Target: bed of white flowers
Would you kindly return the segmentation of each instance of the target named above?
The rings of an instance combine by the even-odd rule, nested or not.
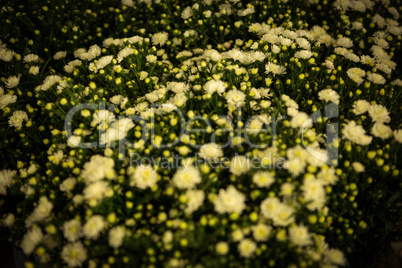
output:
[[[78,267],[333,267],[343,266],[363,267],[374,261],[372,253],[379,255],[398,234],[392,232],[401,215],[400,182],[402,130],[401,104],[402,82],[398,59],[401,55],[402,28],[400,22],[401,2],[388,0],[230,1],[213,0],[193,1],[129,0],[113,3],[109,1],[31,1],[23,4],[17,1],[1,7],[0,54],[0,187],[1,235],[19,246],[27,257],[26,268],[44,265]]]

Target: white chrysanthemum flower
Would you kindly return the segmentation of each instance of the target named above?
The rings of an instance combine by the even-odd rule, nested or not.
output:
[[[236,242],[240,241],[244,238],[244,234],[242,230],[239,228],[238,227],[235,231],[234,230],[232,234],[231,237],[232,235],[232,240]]]
[[[347,48],[353,47],[353,42],[350,38],[346,37],[340,37],[342,38],[338,38],[335,44],[337,46],[339,46]]]
[[[280,40],[278,36],[278,35],[271,33],[267,33],[265,34],[261,37],[261,39],[264,43],[265,42],[269,43],[273,45],[275,44],[279,44]]]
[[[366,145],[370,144],[372,140],[371,136],[366,135],[366,131],[364,129],[361,125],[357,125],[355,121],[351,121],[345,125],[342,131],[343,135],[343,137],[357,144],[362,145]]]
[[[250,239],[244,239],[239,243],[238,248],[239,252],[242,257],[249,258],[253,255],[257,248],[257,246],[255,242],[254,242]]]
[[[153,46],[154,45],[158,45],[162,46],[167,42],[168,38],[168,33],[166,32],[161,32],[153,34],[152,39]]]
[[[146,58],[147,62],[151,63],[155,63],[157,60],[157,56],[153,55],[147,55]]]
[[[391,128],[388,126],[378,122],[374,124],[371,130],[371,134],[373,134],[373,136],[380,138],[384,140],[389,138],[391,137],[393,133]]]
[[[375,84],[385,84],[386,80],[385,79],[382,75],[375,73],[370,73],[368,74],[367,75],[367,79]]]
[[[245,53],[241,50],[237,49],[239,48],[235,48],[223,53],[224,57],[228,59],[232,59],[236,61],[236,60],[242,62],[243,62],[245,55]]]
[[[214,203],[215,211],[216,211],[221,214],[226,213],[230,213],[235,212],[239,214],[243,213],[242,212],[245,208],[245,195],[237,190],[233,185],[229,185],[226,190],[222,189],[219,190],[219,193],[213,203]]]
[[[268,187],[272,184],[273,184],[275,180],[271,173],[266,171],[259,171],[254,174],[252,179],[255,184],[259,187]]]
[[[303,225],[294,225],[289,227],[289,240],[298,246],[307,246],[312,244],[311,236],[308,231],[308,228]]]
[[[191,7],[189,6],[188,6],[182,11],[181,16],[181,18],[184,20],[186,20],[192,16],[193,15],[193,11]]]
[[[61,257],[67,265],[69,267],[82,267],[82,264],[86,261],[87,257],[87,251],[83,244],[79,241],[80,242],[70,243],[64,246],[61,252]]]
[[[96,240],[99,236],[101,231],[103,230],[105,226],[105,222],[102,216],[98,215],[92,215],[87,221],[83,227],[83,232],[84,236],[88,239],[92,239]]]
[[[354,114],[359,115],[363,114],[363,113],[367,112],[371,105],[370,104],[370,103],[365,100],[358,100],[353,106],[353,110],[352,110]]]
[[[99,155],[94,155],[89,159],[91,160],[84,164],[84,168],[82,170],[81,175],[84,180],[87,184],[101,180],[105,178],[111,179],[114,178],[115,174],[114,169],[114,160],[111,158]]]
[[[390,117],[387,108],[382,105],[378,104],[373,104],[375,105],[371,105],[368,109],[369,116],[372,118],[373,122],[384,123],[389,123],[391,118]]]
[[[208,49],[210,50],[205,50],[203,54],[203,57],[208,58],[212,59],[211,60],[216,62],[222,59],[222,56],[217,50],[213,49]]]
[[[118,52],[117,58],[117,62],[119,63],[123,61],[126,57],[134,53],[134,49],[130,47],[126,47],[124,48]]]
[[[169,82],[167,86],[167,90],[171,90],[173,92],[177,94],[181,94],[189,91],[190,89],[190,85],[186,83],[182,82]]]
[[[366,74],[364,70],[363,70],[359,68],[356,67],[348,69],[347,74],[350,79],[359,85],[364,82],[363,78]]]
[[[97,181],[93,183],[92,183],[85,187],[83,191],[83,195],[86,200],[100,200],[106,197],[109,192],[111,189],[108,182],[106,181]]]
[[[322,100],[326,102],[331,102],[338,103],[339,101],[340,96],[339,95],[337,92],[329,88],[327,89],[321,90],[318,94],[320,100]]]
[[[303,159],[299,158],[288,159],[284,164],[284,168],[286,169],[295,177],[299,176],[304,170],[306,166],[305,160],[304,162]]]
[[[292,118],[290,122],[290,126],[293,128],[304,128],[311,127],[312,123],[312,120],[306,113],[302,112],[297,112]]]
[[[76,135],[72,135],[68,138],[67,143],[67,145],[70,147],[74,148],[78,146],[80,144],[82,137]]]
[[[65,72],[70,73],[72,73],[77,66],[81,65],[82,61],[77,59],[72,61],[71,61],[66,65],[64,67]]]
[[[31,226],[36,222],[40,222],[46,220],[49,216],[53,208],[53,204],[50,202],[46,196],[42,196],[39,200],[38,204],[33,211],[28,217],[25,222],[26,227],[30,227]]]
[[[296,52],[294,55],[294,57],[302,59],[308,59],[312,57],[313,55],[313,53],[311,51],[307,50],[303,50]]]
[[[312,178],[305,178],[303,184],[301,188],[303,193],[303,198],[306,200],[308,209],[313,211],[314,210],[318,210],[322,209],[326,201],[326,195],[324,186],[321,180],[319,180]]]
[[[203,204],[205,196],[204,192],[201,190],[187,190],[186,194],[187,200],[187,206],[184,213],[191,214],[195,211]]]
[[[394,130],[393,134],[396,141],[400,143],[402,143],[402,129],[398,129],[400,130]]]
[[[34,75],[38,74],[40,69],[39,70],[39,66],[31,66],[28,72],[30,74]]]
[[[67,178],[61,183],[59,187],[60,191],[64,192],[69,193],[73,190],[77,182],[78,181],[74,178]]]
[[[110,230],[108,236],[109,245],[115,249],[119,248],[123,243],[125,234],[125,227],[123,226],[117,226],[111,229]]]
[[[234,107],[238,107],[242,106],[245,102],[246,96],[242,91],[235,89],[234,90],[230,90],[226,95],[225,98],[230,106]]]
[[[78,240],[82,235],[82,233],[81,222],[77,219],[73,219],[69,221],[68,221],[63,224],[63,233],[65,238],[70,242],[74,242]]]
[[[4,94],[2,95],[0,95],[0,109],[3,109],[10,104],[12,104],[16,102],[17,101],[17,97],[16,95]]]
[[[282,196],[286,196],[288,197],[292,195],[294,191],[295,187],[296,186],[292,183],[288,182],[284,183],[283,183],[280,188],[280,192]]]
[[[107,55],[109,56],[104,56],[98,59],[96,62],[94,66],[96,68],[92,68],[91,67],[92,71],[98,72],[97,71],[105,67],[111,63],[113,59],[113,56],[111,55]]]
[[[30,255],[35,249],[38,244],[43,241],[43,234],[40,228],[39,227],[35,227],[28,231],[24,236],[21,243],[21,247],[23,251],[26,255]]]
[[[213,143],[210,143],[202,145],[199,151],[199,155],[201,158],[210,160],[215,161],[220,160],[218,159],[224,156],[223,151],[218,144]]]
[[[66,51],[58,51],[60,52],[56,52],[53,57],[54,60],[59,60],[66,57],[67,53]]]
[[[40,86],[40,90],[45,91],[46,91],[54,85],[62,80],[62,78],[60,76],[56,75],[48,75]]]
[[[335,173],[335,169],[332,167],[325,167],[321,169],[321,170],[317,175],[317,179],[319,179],[322,183],[324,185],[334,185],[338,180],[338,178]]]
[[[29,54],[25,56],[24,57],[23,62],[28,63],[33,62],[37,62],[39,60],[39,56],[35,54]]]
[[[149,165],[140,165],[136,167],[134,172],[131,176],[131,185],[135,185],[137,187],[144,190],[144,189],[153,187],[157,182],[158,176],[158,174],[154,168]]]
[[[253,234],[253,238],[257,241],[267,241],[271,232],[272,228],[273,227],[262,223],[260,223],[251,227]]]
[[[296,42],[302,49],[309,50],[311,49],[311,45],[309,41],[307,39],[303,38],[296,38],[295,40]]]
[[[201,182],[202,180],[199,170],[195,167],[191,165],[185,165],[178,169],[174,175],[172,179],[172,181],[176,187],[183,189],[189,189],[194,188],[197,184]]]
[[[211,95],[216,92],[218,95],[222,96],[222,93],[224,93],[226,89],[225,83],[220,80],[209,80],[204,86],[204,90],[209,94]]]
[[[346,264],[346,260],[344,256],[343,252],[337,249],[325,249],[324,254],[326,261],[336,265],[344,266]]]
[[[13,88],[17,86],[18,86],[19,82],[20,82],[20,78],[16,76],[11,76],[6,80],[5,84],[7,88]]]
[[[237,176],[239,176],[247,172],[251,169],[252,165],[250,159],[242,155],[237,155],[231,159],[229,170],[231,173]]]
[[[267,74],[271,73],[275,76],[276,75],[281,75],[286,74],[286,68],[283,66],[278,65],[271,62],[268,62],[265,66],[266,71],[264,72]]]
[[[328,69],[333,70],[335,69],[333,62],[329,60],[326,60],[325,63],[325,65]]]

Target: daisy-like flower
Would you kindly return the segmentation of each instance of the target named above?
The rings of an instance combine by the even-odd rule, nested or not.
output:
[[[349,140],[357,144],[363,145],[367,145],[371,143],[373,137],[366,135],[366,131],[364,129],[361,125],[357,125],[355,121],[351,121],[346,125],[345,125],[342,131],[343,135],[344,138]]]
[[[205,198],[205,195],[203,191],[201,190],[187,190],[186,194],[187,200],[187,206],[185,209],[185,213],[190,214],[199,209],[203,203]]]
[[[81,237],[82,233],[81,227],[81,223],[80,221],[76,219],[71,219],[73,220],[68,221],[63,224],[63,233],[65,238],[70,242],[74,242],[78,240]]]
[[[370,73],[367,75],[367,79],[375,84],[385,84],[386,81],[384,77],[379,74],[374,73]]]
[[[251,160],[248,158],[242,155],[237,155],[231,159],[229,170],[231,173],[237,176],[239,176],[247,172],[251,169],[252,165]]]
[[[353,106],[353,110],[352,110],[354,114],[359,115],[363,114],[363,113],[367,112],[370,107],[370,103],[365,100],[358,100]]]
[[[101,231],[102,231],[105,226],[105,222],[102,216],[98,215],[94,215],[92,216],[91,216],[83,227],[83,232],[84,236],[88,239],[92,239],[96,240],[99,236]]]
[[[0,109],[3,109],[10,104],[12,104],[16,102],[17,101],[17,97],[16,95],[4,94],[2,95],[0,95]]]
[[[151,188],[152,187],[157,183],[158,173],[151,166],[147,165],[140,165],[138,166],[137,166],[134,172],[131,177],[131,182],[137,187],[141,189]]]
[[[16,171],[6,170],[6,169],[0,171],[0,194],[2,195],[6,195],[7,191],[7,189],[12,183],[12,178],[16,173]]]
[[[361,68],[353,67],[355,68],[350,68],[347,72],[348,77],[353,81],[359,85],[364,82],[363,78],[366,74],[364,70],[360,69]]]
[[[236,89],[233,89],[228,92],[225,97],[229,105],[233,107],[238,107],[242,106],[245,102],[246,96],[243,92]]]
[[[155,63],[157,60],[157,56],[153,55],[148,55],[147,54],[146,59],[149,63]]]
[[[54,60],[59,60],[66,57],[67,53],[66,51],[58,51],[60,52],[56,52],[53,57]]]
[[[19,111],[14,111],[12,116],[10,117],[8,122],[11,127],[20,128],[21,128],[24,121],[28,121],[28,117],[26,112],[18,110]]]
[[[213,202],[215,207],[215,211],[216,211],[221,214],[226,213],[230,213],[235,212],[239,214],[243,213],[242,212],[245,208],[245,195],[237,190],[233,185],[229,185],[226,190],[222,189],[219,190],[219,194],[218,195]]]
[[[253,236],[256,241],[267,241],[272,229],[272,227],[262,223],[259,223],[251,228],[253,233]]]
[[[21,243],[21,247],[23,251],[26,255],[30,255],[35,249],[37,245],[41,242],[43,238],[43,234],[40,228],[39,227],[35,227],[28,231],[24,236]]]
[[[308,59],[312,57],[313,55],[313,53],[311,51],[307,50],[302,50],[297,52],[296,52],[294,56],[297,58],[304,59]]]
[[[155,33],[152,37],[152,41],[153,45],[158,45],[162,46],[167,42],[168,38],[168,33],[164,32],[158,32],[160,33]]]
[[[264,72],[267,74],[271,73],[275,76],[276,75],[281,75],[286,74],[286,68],[283,66],[278,65],[271,62],[268,62],[265,66],[266,71]]]
[[[123,243],[124,238],[125,234],[125,227],[123,226],[117,226],[111,229],[110,230],[108,236],[109,245],[115,249],[119,248]]]
[[[29,74],[35,75],[39,73],[39,66],[31,66],[29,70]]]
[[[306,227],[303,225],[291,225],[289,229],[289,240],[298,246],[307,246],[312,244],[311,236],[308,231],[307,227]]]
[[[322,90],[318,93],[319,99],[324,101],[327,102],[331,102],[338,103],[340,97],[337,92],[329,88],[330,89],[326,89]]]
[[[255,184],[259,187],[268,187],[272,184],[273,184],[275,180],[271,173],[266,171],[259,171],[254,174],[252,179]]]
[[[250,239],[244,239],[239,243],[238,248],[239,252],[242,257],[249,258],[253,255],[257,248],[257,246],[255,242],[254,242]]]
[[[225,91],[226,87],[223,81],[219,80],[212,80],[214,79],[210,80],[204,85],[204,89],[207,93],[211,95],[216,92],[217,93],[221,96]]]
[[[70,243],[65,245],[62,250],[61,253],[61,257],[68,266],[69,267],[81,267],[84,261],[86,261],[87,257],[87,250],[80,241],[78,242]]]
[[[368,109],[367,108],[369,116],[372,118],[373,122],[385,123],[389,123],[391,119],[388,112],[387,108],[382,105],[378,104],[373,104],[375,105],[371,105]]]
[[[385,125],[382,123],[375,123],[372,128],[371,130],[371,134],[373,134],[373,136],[380,138],[384,140],[391,137],[393,133],[391,128],[389,126]]]
[[[24,57],[23,62],[28,63],[33,62],[37,62],[39,60],[39,56],[35,54],[29,54],[25,56]]]
[[[19,83],[20,82],[20,78],[16,76],[10,76],[6,81],[6,87],[8,88],[12,88],[16,87]]]
[[[172,179],[173,183],[179,188],[184,189],[189,189],[194,188],[197,184],[201,182],[202,179],[199,170],[195,167],[191,165],[186,165],[188,166],[184,166],[177,170],[175,174]]]
[[[201,146],[199,153],[199,156],[204,159],[208,159],[214,161],[218,160],[219,158],[223,156],[223,152],[219,145],[218,145],[214,143],[209,143]]]

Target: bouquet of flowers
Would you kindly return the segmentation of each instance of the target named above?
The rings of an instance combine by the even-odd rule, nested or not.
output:
[[[125,0],[118,3],[99,1],[33,1],[28,5],[10,4],[1,8],[0,77],[0,156],[0,203],[2,232],[29,257],[24,267],[39,267],[45,263],[60,267],[335,267],[367,264],[373,241],[383,246],[397,236],[391,231],[401,216],[400,163],[402,136],[401,100],[402,90],[401,72],[396,68],[401,52],[402,28],[399,24],[401,5],[385,0],[312,0],[280,1],[202,0],[197,1]]]

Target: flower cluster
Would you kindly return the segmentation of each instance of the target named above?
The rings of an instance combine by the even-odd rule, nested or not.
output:
[[[10,229],[10,236],[27,256],[36,255],[25,266],[30,267],[44,263],[74,267],[217,267],[335,267],[366,263],[354,257],[365,251],[360,241],[369,245],[372,237],[388,237],[386,222],[393,221],[400,211],[400,195],[392,192],[400,186],[400,164],[397,160],[402,141],[400,103],[402,82],[396,59],[401,52],[402,27],[398,24],[399,10],[385,1],[248,1],[180,1],[124,0],[114,6],[102,1],[86,1],[72,9],[72,3],[47,2],[32,16],[24,5],[3,7],[0,13],[13,19],[2,19],[8,30],[8,38],[0,43],[1,78],[0,87],[0,193],[1,225]],[[28,19],[20,25],[28,25],[26,33],[16,26],[24,15]]]

